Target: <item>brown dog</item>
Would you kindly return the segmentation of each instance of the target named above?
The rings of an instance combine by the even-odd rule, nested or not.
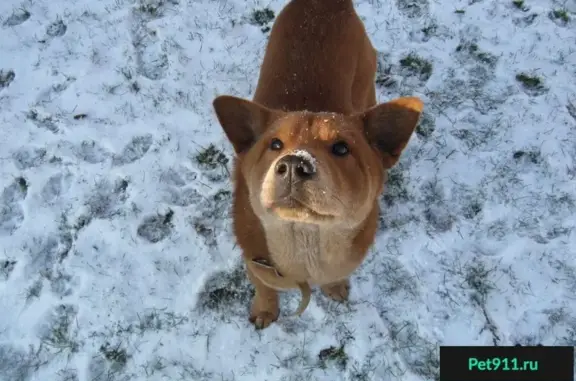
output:
[[[234,175],[235,184],[233,210],[235,235],[242,250],[248,276],[255,289],[249,320],[258,328],[265,328],[279,316],[277,290],[300,287],[303,297],[298,313],[304,312],[310,297],[310,284],[319,285],[325,294],[338,301],[347,300],[349,291],[349,275],[361,264],[374,240],[379,212],[378,200],[386,180],[386,170],[395,164],[417,125],[423,106],[419,98],[407,97],[376,105],[375,85],[376,53],[354,8],[352,0],[292,0],[279,14],[272,29],[253,102],[230,96],[218,96],[213,103],[218,120],[236,152]]]

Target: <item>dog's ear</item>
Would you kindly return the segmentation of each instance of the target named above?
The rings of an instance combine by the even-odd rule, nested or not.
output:
[[[231,96],[224,95],[218,97],[213,101],[213,105],[217,118],[227,137],[232,144],[237,154],[245,151],[250,148],[253,144],[272,122],[282,115],[281,111],[269,109],[257,103],[240,98]]]
[[[382,153],[385,167],[390,168],[394,166],[398,161],[401,154],[408,142],[417,125],[423,109],[423,103],[419,98],[413,97],[401,97],[388,102],[379,104],[360,114],[362,120],[365,133],[370,144],[375,147]]]

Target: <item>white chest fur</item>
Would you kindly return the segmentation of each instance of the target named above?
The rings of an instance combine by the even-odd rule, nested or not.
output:
[[[312,284],[321,285],[338,281],[347,277],[360,263],[358,256],[353,254],[351,242],[352,238],[351,233],[324,229],[316,225],[311,225],[292,223],[286,223],[266,229],[267,244],[273,261],[278,271],[285,276],[300,281],[307,281]]]

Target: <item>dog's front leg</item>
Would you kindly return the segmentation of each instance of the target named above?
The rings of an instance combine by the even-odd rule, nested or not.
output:
[[[263,329],[269,326],[273,322],[277,320],[279,315],[279,299],[277,291],[267,286],[254,275],[247,266],[246,271],[249,279],[255,288],[255,294],[252,300],[249,319],[251,323],[253,323],[256,329]]]

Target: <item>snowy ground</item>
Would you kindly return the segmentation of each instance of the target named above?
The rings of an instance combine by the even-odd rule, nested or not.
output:
[[[246,320],[252,290],[242,274],[230,227],[230,166],[233,153],[214,117],[210,102],[219,93],[251,97],[272,20],[285,1],[205,0],[2,0],[0,8],[0,381],[240,380],[432,380],[438,378],[438,345],[576,344],[576,104],[576,2],[485,0],[360,0],[355,2],[382,60],[377,81],[381,101],[404,94],[422,96],[427,110],[383,197],[382,227],[369,259],[353,277],[350,305],[337,305],[317,292],[301,319],[284,315],[297,308],[298,292],[283,293],[280,321],[259,333]]]

